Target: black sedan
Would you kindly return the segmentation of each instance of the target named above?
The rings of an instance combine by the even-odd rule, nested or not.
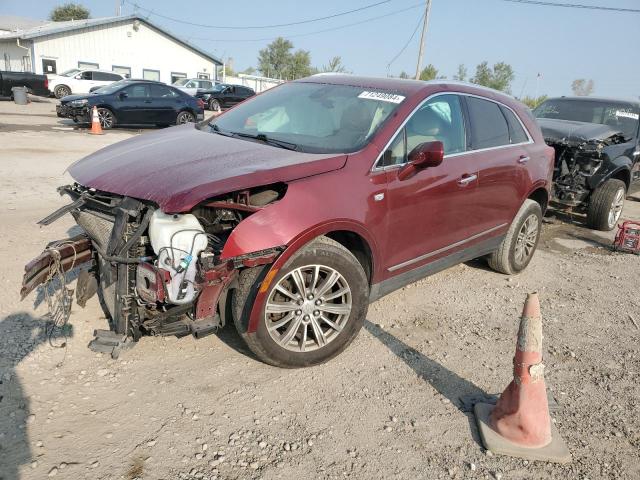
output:
[[[58,117],[70,118],[77,122],[91,122],[92,107],[97,106],[99,119],[103,129],[108,129],[118,125],[155,125],[162,126],[199,121],[204,119],[204,103],[199,99],[193,97],[171,86],[158,82],[143,80],[131,80],[127,79],[113,83],[93,91],[87,95],[71,95],[62,98],[56,108]]]
[[[207,90],[199,90],[194,97],[201,99],[210,110],[218,112],[223,109],[231,107],[256,94],[254,90],[248,87],[238,85],[222,84],[218,84]]]

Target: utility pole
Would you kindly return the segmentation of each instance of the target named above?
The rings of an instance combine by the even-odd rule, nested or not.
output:
[[[117,17],[121,16],[121,0],[116,0],[115,5],[115,14]]]
[[[428,27],[429,17],[431,5],[431,0],[426,0],[425,10],[424,17],[424,21],[421,35],[420,42],[418,57],[417,62],[415,79],[419,80],[422,67],[422,61],[424,50],[424,45],[426,33]]]

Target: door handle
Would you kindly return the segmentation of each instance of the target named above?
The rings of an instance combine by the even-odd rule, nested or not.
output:
[[[474,181],[478,178],[476,174],[472,174],[470,175],[465,175],[458,180],[458,184],[462,186],[465,186]]]
[[[526,164],[530,159],[530,157],[529,156],[521,155],[518,160],[518,163],[521,164]]]

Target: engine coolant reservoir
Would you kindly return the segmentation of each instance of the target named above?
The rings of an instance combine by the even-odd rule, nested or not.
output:
[[[200,253],[206,248],[208,241],[203,228],[195,216],[191,214],[183,214],[171,215],[163,213],[158,209],[152,214],[149,225],[149,234],[152,247],[158,258],[158,267],[167,270],[171,273],[171,280],[167,287],[168,300],[174,304],[185,304],[191,302],[195,296],[194,282],[196,274],[197,260]]]

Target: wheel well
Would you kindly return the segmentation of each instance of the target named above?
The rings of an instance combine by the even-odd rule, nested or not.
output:
[[[366,273],[369,284],[371,284],[373,273],[373,261],[371,249],[365,239],[359,235],[351,231],[335,231],[324,234],[325,236],[339,243],[353,254],[357,259]]]
[[[528,198],[533,200],[537,202],[541,207],[543,214],[546,210],[548,205],[548,191],[543,188],[539,188],[530,194]]]
[[[611,176],[612,179],[616,179],[620,180],[624,182],[627,190],[629,189],[630,185],[630,179],[631,181],[630,173],[629,171],[625,169],[621,169]]]

